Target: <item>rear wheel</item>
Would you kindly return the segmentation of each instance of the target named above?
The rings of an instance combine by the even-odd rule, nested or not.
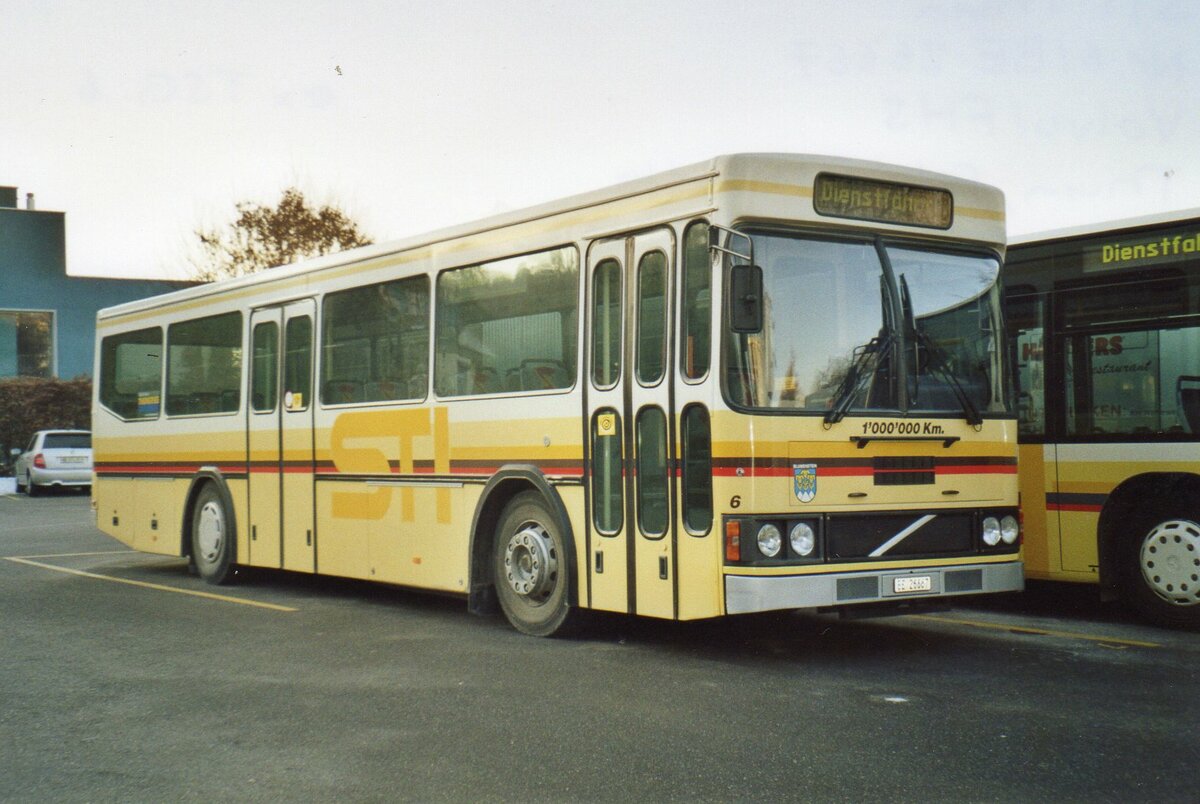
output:
[[[192,560],[199,575],[207,582],[214,585],[226,583],[232,576],[233,545],[234,535],[231,521],[224,502],[215,485],[208,482],[200,492],[195,503],[192,520]]]
[[[34,497],[38,496],[42,493],[42,489],[35,485],[32,480],[31,474],[27,473],[25,487],[25,493],[30,497]]]
[[[516,496],[505,508],[495,535],[493,573],[497,594],[501,607],[511,624],[519,631],[536,636],[564,635],[577,623],[579,613],[567,603],[572,571],[564,542],[563,529],[537,492],[525,492]]]
[[[1153,512],[1140,513],[1129,520],[1127,536],[1123,551],[1124,593],[1127,600],[1140,614],[1157,623],[1173,626],[1200,627],[1200,510],[1193,505],[1178,505]]]

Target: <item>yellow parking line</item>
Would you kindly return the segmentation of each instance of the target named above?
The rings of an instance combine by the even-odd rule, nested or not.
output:
[[[233,603],[284,612],[295,612],[299,609],[200,591],[189,590],[158,584],[114,577],[73,569],[53,565],[18,557],[6,557],[6,560],[27,565],[88,578],[115,582],[145,588],[176,593],[225,602]]]
[[[1057,631],[1019,625],[1012,625],[929,615],[909,615],[915,619],[987,629],[1007,631],[1013,633],[1083,640],[1101,643],[1136,647],[1153,648],[1160,648],[1161,644],[1142,641],[1092,635],[1073,632]]]

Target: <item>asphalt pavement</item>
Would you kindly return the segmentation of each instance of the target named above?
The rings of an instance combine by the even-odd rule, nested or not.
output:
[[[500,618],[472,617],[463,601],[368,583],[264,571],[243,572],[234,586],[213,587],[188,574],[184,560],[135,553],[95,530],[87,496],[58,494],[42,498],[0,496],[0,801],[913,801],[1196,801],[1200,749],[1200,634],[1151,628],[1082,587],[1048,584],[936,614],[856,621],[792,612],[685,624],[604,615],[572,639],[538,639],[517,634]]]

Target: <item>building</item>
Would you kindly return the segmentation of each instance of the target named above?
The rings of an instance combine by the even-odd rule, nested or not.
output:
[[[0,186],[0,378],[19,376],[71,378],[92,373],[96,312],[101,308],[186,287],[195,283],[68,276],[66,269],[65,213],[35,210],[33,195],[27,193],[24,208],[19,208],[17,187]]]

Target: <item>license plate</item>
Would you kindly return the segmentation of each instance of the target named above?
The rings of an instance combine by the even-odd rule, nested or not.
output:
[[[893,580],[893,591],[897,594],[924,592],[932,591],[932,577],[927,575],[925,576],[909,576],[895,577]]]
[[[86,456],[64,456],[59,460],[63,463],[79,464],[88,462]]]

